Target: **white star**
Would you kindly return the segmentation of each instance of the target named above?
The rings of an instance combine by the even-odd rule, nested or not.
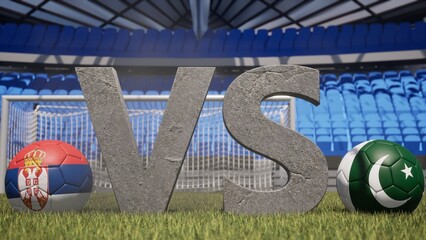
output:
[[[405,173],[405,178],[406,180],[409,176],[413,177],[412,173],[411,172],[412,167],[408,167],[404,162],[405,168],[402,170],[401,171]]]

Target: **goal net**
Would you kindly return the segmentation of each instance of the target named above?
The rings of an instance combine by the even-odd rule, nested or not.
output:
[[[221,190],[223,186],[222,181],[223,177],[229,178],[235,183],[254,190],[271,190],[280,188],[287,183],[287,174],[285,170],[275,163],[261,156],[247,150],[234,141],[225,128],[222,115],[223,96],[217,95],[207,97],[187,152],[176,186],[176,190],[195,191],[216,191]],[[46,140],[59,140],[67,142],[79,149],[87,158],[91,166],[94,178],[94,187],[98,190],[112,188],[97,140],[83,96],[4,96],[2,114],[2,128],[7,127],[7,136],[2,136],[2,140],[5,162],[7,163],[25,146],[35,141]],[[124,96],[127,105],[130,121],[144,166],[148,164],[166,106],[168,96],[148,96]],[[290,97],[275,97],[264,101],[261,105],[262,112],[271,120],[285,127],[294,127],[292,113],[295,107]]]

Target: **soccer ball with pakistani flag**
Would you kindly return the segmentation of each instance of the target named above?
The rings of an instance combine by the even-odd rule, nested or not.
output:
[[[421,165],[413,154],[408,150],[399,144],[383,140],[371,140],[359,144],[346,154],[340,164],[337,173],[337,189],[340,197],[347,209],[351,211],[355,210],[372,212],[389,211],[414,211],[421,201],[424,189],[424,177]]]

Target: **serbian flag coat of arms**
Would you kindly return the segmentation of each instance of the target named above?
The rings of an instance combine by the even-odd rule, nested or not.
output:
[[[89,163],[81,152],[70,144],[64,142],[53,140],[44,140],[29,145],[21,150],[10,162],[6,174],[5,182],[6,194],[8,199],[14,209],[19,210],[42,211],[53,211],[82,210],[89,197],[92,189],[92,173]]]

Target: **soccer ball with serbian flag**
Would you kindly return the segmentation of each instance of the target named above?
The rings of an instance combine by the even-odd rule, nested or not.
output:
[[[7,171],[5,181],[5,186],[7,198],[14,209],[19,210],[42,211],[62,211],[73,210],[77,211],[82,209],[89,198],[92,188],[92,172],[87,160],[80,151],[68,143],[52,140],[45,140],[33,143],[22,149],[10,162]]]
[[[414,211],[421,201],[424,189],[424,177],[421,165],[410,151],[398,144],[389,141],[379,140],[371,140],[359,144],[346,154],[340,164],[337,173],[337,188],[339,195],[345,206],[348,210],[353,211],[357,210],[370,212],[387,211]]]

